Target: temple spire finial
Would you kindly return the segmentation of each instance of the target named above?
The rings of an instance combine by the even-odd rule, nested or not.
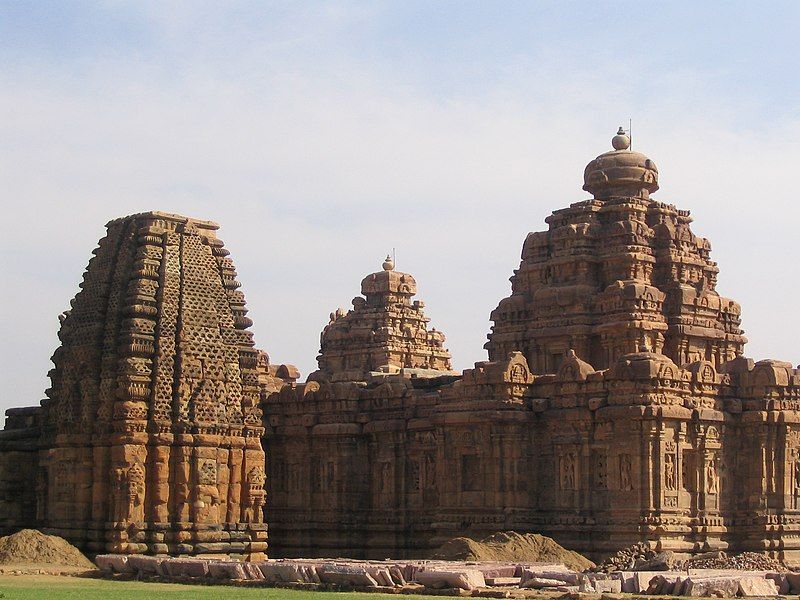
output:
[[[622,126],[620,126],[616,135],[612,139],[612,147],[616,150],[626,150],[630,148],[631,141],[629,136],[626,132]]]
[[[394,261],[391,256],[392,255],[387,255],[387,256],[382,265],[383,270],[387,271],[391,271],[394,270]]]

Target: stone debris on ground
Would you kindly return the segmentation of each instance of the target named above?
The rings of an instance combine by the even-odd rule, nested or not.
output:
[[[717,551],[696,555],[686,559],[681,559],[671,551],[657,551],[650,548],[648,544],[641,542],[618,551],[590,570],[599,573],[610,573],[616,571],[662,571],[696,569],[720,569],[754,571],[782,571],[786,570],[780,561],[762,554],[751,552],[745,552],[729,556],[723,551]]]
[[[601,563],[592,568],[592,572],[604,572],[642,570],[640,571],[669,570],[675,566],[674,555],[670,552],[658,552],[650,548],[647,543],[641,542],[620,550],[608,557]]]
[[[512,588],[527,588],[576,591],[587,576],[570,569],[562,563],[523,563],[425,560],[417,561],[364,561],[341,559],[273,559],[251,562],[206,558],[171,558],[167,557],[109,554],[96,556],[97,565],[105,575],[123,574],[130,576],[168,580],[223,581],[235,582],[256,581],[266,584],[289,584],[327,586],[361,589],[392,588],[443,590],[459,589],[464,590]]]
[[[43,565],[61,567],[72,567],[90,570],[97,567],[75,547],[61,537],[47,535],[37,530],[31,529],[24,529],[11,535],[0,537],[0,565]]]
[[[746,552],[729,556],[724,552],[720,551],[696,556],[693,557],[686,562],[685,567],[695,569],[726,569],[762,571],[782,571],[786,570],[779,560],[754,552]]]
[[[432,559],[455,561],[547,562],[561,563],[578,572],[594,567],[594,563],[576,552],[564,548],[551,538],[538,534],[522,534],[512,531],[495,533],[479,540],[466,537],[458,537],[446,542],[431,555]]]
[[[646,571],[577,572],[560,563],[537,563],[422,560],[416,561],[384,561],[337,559],[272,559],[250,562],[211,558],[178,558],[126,555],[98,555],[95,561],[105,576],[116,574],[169,581],[287,586],[305,589],[324,589],[455,594],[460,593],[489,596],[543,592],[606,594],[632,593],[637,594],[707,597],[764,597],[800,593],[800,573],[772,570],[704,569]]]

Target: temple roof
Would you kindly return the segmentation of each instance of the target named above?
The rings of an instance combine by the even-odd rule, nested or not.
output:
[[[383,270],[371,274],[364,278],[361,283],[361,293],[369,299],[370,295],[381,294],[398,294],[412,296],[416,294],[417,290],[416,282],[413,276],[409,274],[400,272],[394,270],[394,262],[388,255],[382,265]]]
[[[312,380],[347,381],[366,381],[375,373],[391,374],[403,370],[420,376],[448,374],[451,370],[450,355],[444,345],[445,335],[434,328],[428,329],[423,302],[410,300],[417,292],[416,280],[410,274],[394,271],[394,261],[387,256],[380,271],[369,275],[361,281],[361,295],[352,300],[353,309],[346,312],[341,309],[331,313],[330,321],[321,334],[321,345],[318,360],[320,369],[308,378]]]
[[[630,139],[621,127],[612,140],[614,150],[601,154],[588,164],[584,173],[584,184],[583,189],[593,194],[596,199],[605,199],[613,197],[634,197],[649,198],[649,194],[659,189],[658,182],[658,170],[654,162],[645,155],[630,149]]]

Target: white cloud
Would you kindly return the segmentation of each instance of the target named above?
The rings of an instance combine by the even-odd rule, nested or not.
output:
[[[543,229],[546,214],[582,198],[582,167],[606,148],[614,130],[632,111],[637,145],[660,166],[662,191],[656,197],[694,211],[696,233],[710,238],[721,269],[720,292],[741,301],[750,354],[800,361],[796,343],[800,330],[792,308],[800,290],[796,273],[797,239],[792,174],[799,157],[797,122],[769,122],[756,129],[740,125],[745,111],[732,98],[719,98],[704,87],[702,73],[684,72],[676,79],[695,86],[675,86],[676,74],[642,73],[658,94],[638,93],[636,85],[607,86],[623,65],[608,63],[606,71],[585,72],[573,64],[534,67],[529,59],[507,65],[493,88],[470,94],[441,95],[361,61],[326,57],[258,63],[259,53],[246,55],[229,74],[188,59],[180,73],[169,74],[150,60],[100,59],[66,72],[44,65],[8,71],[0,82],[0,131],[5,147],[0,180],[5,195],[2,246],[7,286],[3,298],[3,407],[34,404],[41,396],[56,340],[57,314],[66,308],[107,219],[152,208],[216,220],[237,265],[255,324],[256,340],[277,361],[297,363],[305,375],[314,368],[319,333],[332,309],[348,305],[364,275],[378,268],[385,253],[396,246],[399,267],[415,274],[433,326],[445,331],[457,368],[482,359],[490,312],[507,291],[526,232]],[[170,28],[170,36],[185,42],[187,32]]]

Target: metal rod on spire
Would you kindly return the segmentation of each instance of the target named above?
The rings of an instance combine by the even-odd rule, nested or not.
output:
[[[630,141],[629,150],[633,151],[632,150],[633,141],[632,132],[632,120],[629,116],[629,127],[628,134]]]

